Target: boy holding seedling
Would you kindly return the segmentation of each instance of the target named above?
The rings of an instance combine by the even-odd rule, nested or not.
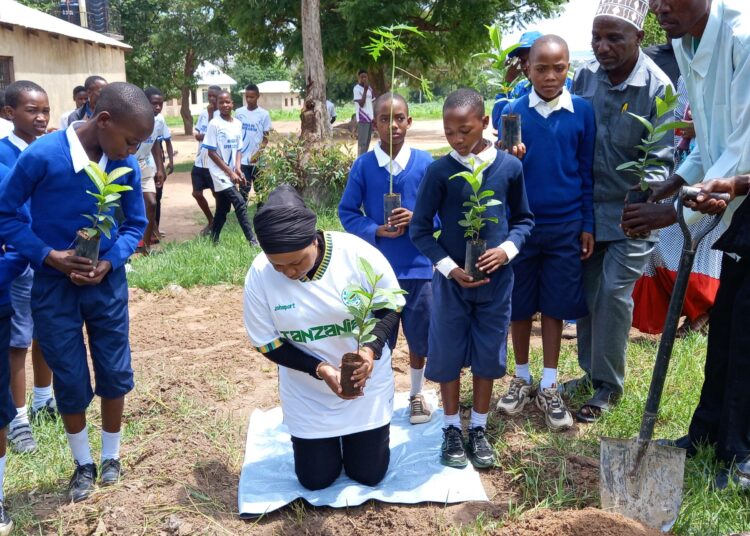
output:
[[[53,373],[55,395],[75,464],[75,470],[70,482],[69,498],[76,502],[86,499],[93,491],[98,469],[91,455],[87,431],[86,410],[95,393],[101,397],[102,422],[101,485],[115,484],[121,476],[119,457],[122,418],[125,396],[134,386],[128,334],[128,289],[124,266],[144,232],[146,225],[137,160],[131,156],[153,130],[154,119],[152,107],[142,90],[131,84],[118,82],[103,87],[91,120],[74,122],[65,130],[46,135],[35,142],[23,153],[0,187],[0,235],[30,261],[35,270],[31,304],[37,339]],[[131,170],[117,180],[119,184],[133,189],[121,193],[120,203],[124,218],[121,224],[112,218],[113,208],[107,215],[112,224],[110,236],[100,235],[100,256],[97,264],[70,251],[79,230],[91,224],[84,216],[95,210],[97,202],[87,191],[95,188],[85,170],[93,160],[108,172],[123,166]],[[83,334],[85,324],[96,383],[92,391]],[[17,210],[30,201],[31,223],[19,215]]]
[[[272,127],[271,119],[268,111],[258,105],[260,94],[258,86],[254,84],[248,84],[245,89],[246,107],[242,107],[236,111],[235,118],[242,124],[242,163],[241,168],[247,184],[240,189],[246,202],[253,189],[253,185],[257,174],[257,164],[260,153],[268,143],[268,136]]]
[[[506,373],[506,342],[509,323],[513,271],[506,265],[519,253],[533,226],[533,216],[529,209],[524,185],[522,165],[516,157],[496,150],[493,143],[482,137],[490,119],[484,114],[484,99],[474,89],[458,89],[446,98],[443,108],[444,132],[453,152],[434,162],[428,169],[420,186],[410,228],[410,235],[415,245],[437,267],[432,279],[433,301],[429,331],[429,356],[426,371],[426,378],[440,383],[444,412],[444,437],[441,449],[441,464],[456,467],[466,467],[468,456],[475,467],[491,467],[494,463],[494,453],[485,433],[493,382]],[[465,181],[450,179],[467,169],[473,170],[480,165],[487,165],[482,175],[482,191],[491,191],[492,205],[481,215],[488,218],[480,236],[487,241],[488,249],[479,259],[477,267],[488,275],[487,279],[475,280],[462,269],[467,244],[463,224],[467,217],[464,204],[473,192]],[[458,412],[461,368],[470,367],[473,375],[473,404],[468,440],[465,446]],[[441,223],[441,233],[435,239],[433,219],[437,214]]]
[[[401,316],[405,335],[409,349],[411,387],[410,396],[410,423],[417,424],[428,422],[433,413],[422,394],[425,360],[427,354],[429,319],[432,293],[430,280],[433,272],[431,262],[414,247],[407,233],[416,200],[417,191],[427,168],[434,161],[430,153],[410,148],[404,141],[412,122],[407,103],[401,95],[386,93],[377,99],[374,104],[375,126],[381,141],[373,150],[358,158],[353,164],[339,207],[339,216],[346,231],[356,235],[378,248],[390,262],[398,279],[400,287],[408,292],[404,309]],[[391,191],[401,195],[401,207],[394,210],[392,217],[385,221],[383,197]],[[398,329],[391,336],[391,347],[395,346]]]
[[[246,184],[241,167],[242,154],[240,150],[242,142],[242,124],[232,116],[233,104],[229,91],[220,91],[217,96],[217,107],[221,115],[211,120],[202,145],[207,151],[209,162],[208,168],[210,173],[216,198],[216,209],[211,234],[212,240],[217,244],[228,213],[232,205],[246,239],[250,245],[258,245],[247,217],[246,202],[235,186]]]
[[[10,290],[13,313],[11,321],[10,350],[10,383],[17,414],[9,426],[8,439],[13,450],[17,452],[33,452],[37,447],[32,432],[26,405],[26,386],[25,363],[29,347],[32,347],[32,360],[34,375],[34,382],[31,417],[55,415],[56,406],[52,391],[52,374],[44,359],[38,344],[32,340],[33,326],[30,298],[34,272],[29,266],[12,284]],[[44,135],[49,121],[50,110],[48,96],[44,89],[31,81],[21,80],[9,85],[6,89],[6,107],[14,127],[13,132],[0,141],[0,163],[7,167],[6,171],[13,167],[23,151],[40,136]]]
[[[514,279],[512,302],[511,329],[515,361],[515,374],[508,391],[498,402],[498,410],[509,415],[519,414],[535,394],[529,367],[529,347],[533,315],[541,311],[544,366],[536,397],[536,404],[545,415],[545,420],[550,430],[559,431],[572,427],[573,419],[557,390],[557,371],[564,318],[581,318],[587,314],[582,287],[582,262],[593,254],[593,189],[592,172],[595,137],[595,120],[592,106],[581,97],[571,95],[565,87],[569,65],[569,52],[566,42],[558,36],[548,35],[538,38],[530,49],[528,75],[533,87],[530,94],[514,102],[514,112],[520,114],[525,142],[512,148],[512,152],[522,159],[530,207],[535,217],[535,226],[523,249],[513,263]]]

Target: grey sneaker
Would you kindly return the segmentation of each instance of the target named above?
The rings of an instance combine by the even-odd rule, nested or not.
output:
[[[410,410],[410,415],[409,420],[412,425],[421,424],[429,422],[432,417],[432,409],[421,394],[418,394],[410,398],[409,406]]]
[[[545,421],[550,430],[554,432],[562,431],[570,428],[573,424],[573,418],[569,411],[568,411],[556,386],[545,389],[540,389],[536,397],[536,403],[538,407],[545,415]]]
[[[460,468],[466,467],[468,463],[464,446],[463,435],[461,429],[451,425],[443,429],[443,442],[441,448],[441,455],[440,460],[441,464],[446,466]]]
[[[492,467],[495,463],[494,451],[487,438],[483,427],[478,426],[469,430],[469,435],[466,447],[469,459],[474,467],[480,469]]]
[[[532,383],[528,382],[522,378],[513,376],[508,391],[497,403],[497,410],[507,415],[517,415],[521,413],[528,402],[530,402],[533,395],[533,388]]]
[[[38,447],[33,437],[31,427],[29,423],[24,423],[9,429],[8,434],[8,440],[13,451],[19,453],[28,453],[36,451]]]

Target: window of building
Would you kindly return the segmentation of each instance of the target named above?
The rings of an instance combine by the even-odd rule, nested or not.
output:
[[[203,88],[202,91],[201,96],[202,94],[202,103],[207,103],[208,101],[208,90],[207,88]]]
[[[285,98],[284,101],[284,106],[287,107],[289,106],[288,99],[289,98]]]
[[[191,90],[191,104],[195,105],[196,103],[197,105],[197,93],[195,89]]]
[[[0,56],[0,89],[4,89],[6,87],[14,81],[13,64],[13,58],[5,56]]]

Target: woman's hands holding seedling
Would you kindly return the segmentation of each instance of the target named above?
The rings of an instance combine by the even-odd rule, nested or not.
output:
[[[337,396],[345,400],[352,400],[364,395],[363,390],[367,380],[371,375],[374,368],[374,355],[371,349],[367,348],[362,348],[357,352],[363,359],[363,364],[353,371],[351,379],[354,381],[354,387],[360,389],[360,394],[349,397],[342,395],[341,378],[341,370],[329,363],[325,362],[321,362],[316,371],[317,374]]]
[[[486,284],[491,281],[487,278],[477,281],[476,281],[470,276],[460,267],[455,267],[450,273],[450,278],[456,281],[461,287],[466,288],[475,288]]]
[[[593,253],[595,244],[594,238],[592,234],[587,232],[581,232],[579,239],[581,247],[581,252],[580,259],[585,260],[589,259]]]
[[[361,393],[367,381],[371,375],[374,368],[374,353],[369,347],[362,347],[357,352],[363,359],[363,364],[354,371],[352,375],[352,379],[354,382],[354,387],[359,388]]]

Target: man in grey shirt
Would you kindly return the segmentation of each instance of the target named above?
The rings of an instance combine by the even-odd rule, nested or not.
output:
[[[577,413],[579,421],[593,422],[622,395],[624,379],[627,342],[632,321],[633,301],[631,296],[635,283],[642,274],[657,236],[652,234],[633,239],[626,237],[619,225],[627,193],[639,181],[631,172],[615,170],[623,162],[639,159],[639,151],[636,147],[647,134],[645,128],[625,111],[643,116],[657,124],[655,98],[664,96],[669,79],[639,48],[643,35],[642,26],[649,6],[645,0],[601,0],[592,28],[592,47],[596,58],[579,69],[573,83],[573,93],[587,99],[594,107],[597,129],[593,171],[594,179],[595,252],[584,265],[584,290],[590,314],[577,323],[579,364],[586,374],[583,379],[570,381],[563,387],[569,392],[582,384],[582,380],[591,382],[596,391]],[[652,179],[664,179],[673,165],[672,148],[670,144],[649,157],[664,164],[652,171]]]

